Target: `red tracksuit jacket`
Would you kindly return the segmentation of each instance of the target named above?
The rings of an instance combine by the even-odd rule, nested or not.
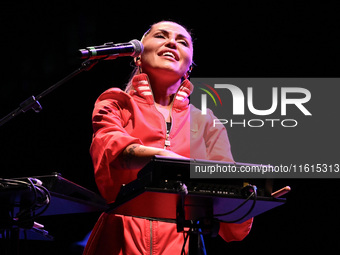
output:
[[[210,110],[207,115],[202,116],[200,111],[189,103],[188,97],[193,87],[189,81],[185,79],[174,98],[171,113],[172,124],[169,136],[166,135],[166,123],[162,114],[156,109],[151,88],[146,74],[135,75],[132,82],[133,88],[128,94],[116,88],[109,89],[100,96],[96,102],[93,114],[93,126],[94,132],[92,144],[90,150],[93,162],[96,182],[100,192],[109,204],[113,202],[122,184],[126,184],[136,179],[139,169],[129,170],[123,168],[118,156],[129,144],[136,143],[161,148],[165,148],[165,141],[167,140],[166,149],[171,150],[183,156],[191,158],[217,160],[232,162],[233,160],[227,133],[223,125],[216,125],[221,127],[213,127],[212,123],[214,116]],[[180,254],[184,239],[182,233],[177,233],[175,224],[118,215],[103,213],[95,226],[83,254],[107,255],[126,254],[160,254],[167,255]],[[252,223],[252,219],[240,224],[220,224],[219,234],[226,242],[242,240],[249,233]]]

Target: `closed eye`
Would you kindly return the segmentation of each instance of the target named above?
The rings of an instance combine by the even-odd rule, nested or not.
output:
[[[159,33],[160,34],[155,34],[154,37],[157,38],[161,38],[165,39],[165,36],[163,34]]]
[[[180,43],[185,46],[188,47],[189,45],[187,41],[183,40],[178,40],[178,43]]]
[[[154,38],[157,38],[164,39],[168,38],[169,34],[170,33],[165,30],[161,30],[159,31],[154,34]],[[189,47],[189,43],[186,38],[186,37],[180,34],[179,34],[176,39],[177,43],[179,43],[185,46],[185,47]]]

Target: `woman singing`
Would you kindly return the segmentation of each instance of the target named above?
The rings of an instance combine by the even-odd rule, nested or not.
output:
[[[194,87],[188,79],[193,65],[193,43],[190,33],[182,26],[174,22],[163,21],[153,25],[143,36],[142,41],[144,48],[142,55],[135,59],[136,68],[125,92],[116,88],[112,88],[103,93],[96,101],[92,119],[94,132],[93,139],[90,151],[94,166],[96,183],[102,195],[108,203],[113,203],[122,184],[126,184],[136,179],[138,171],[149,162],[154,155],[228,161],[233,162],[227,133],[223,125],[212,128],[212,121],[215,117],[209,109],[207,115],[202,115],[198,109],[189,104],[189,96]],[[103,213],[94,228],[83,254],[107,255],[126,254],[161,254],[166,255],[180,254],[184,240],[183,233],[177,233],[176,224],[119,215]],[[252,223],[252,219],[240,224],[220,223],[219,235],[227,242],[241,240],[249,233]]]

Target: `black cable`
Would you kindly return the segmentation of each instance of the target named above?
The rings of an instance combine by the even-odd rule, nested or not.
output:
[[[189,233],[187,232],[183,232],[184,240],[183,247],[182,245],[181,255],[185,255],[185,246],[189,237]]]
[[[36,218],[42,215],[48,208],[51,200],[51,196],[47,188],[41,185],[40,181],[33,178],[27,178],[27,181],[11,179],[6,179],[0,178],[0,182],[5,188],[8,186],[19,186],[30,187],[32,190],[34,195],[33,200],[26,208],[22,208],[15,216],[13,210],[11,217],[15,223],[15,225],[22,226],[26,225],[23,223],[32,222]],[[14,207],[20,207],[23,205],[19,202],[12,205],[14,211]],[[35,213],[42,208],[41,212]]]
[[[8,185],[16,185],[20,184],[29,185],[27,182],[19,180],[13,179],[8,179],[0,178],[0,182],[3,182],[7,184]]]
[[[44,206],[43,210],[41,211],[37,214],[36,214],[34,218],[36,218],[43,214],[49,207],[51,199],[51,196],[47,188],[43,187],[45,186],[36,185],[39,191],[39,192],[44,193],[43,195],[45,195],[46,199],[44,200],[42,204],[38,204],[38,206],[37,210]],[[40,188],[41,189],[45,192],[41,192]]]
[[[251,197],[253,197],[255,193],[255,188],[254,191],[249,195],[245,201],[244,201],[234,209],[228,212],[220,214],[216,214],[212,215],[215,217],[224,216],[231,214],[239,209],[243,206],[249,201]]]
[[[21,223],[29,221],[33,220],[32,219],[31,215],[32,211],[34,214],[34,208],[36,204],[37,200],[38,194],[37,190],[33,182],[30,178],[27,178],[28,182],[25,182],[32,188],[34,196],[33,201],[27,208],[25,208],[17,213],[15,217],[15,218],[19,219],[17,221],[18,226]],[[22,218],[24,219],[21,219]]]
[[[30,210],[32,210],[37,202],[38,194],[36,187],[33,182],[31,178],[27,178],[29,182],[30,183],[32,188],[33,188],[34,194],[34,199],[30,207]]]
[[[228,215],[236,211],[246,204],[252,197],[254,197],[252,205],[248,211],[241,217],[235,220],[229,221],[219,220],[220,222],[227,223],[233,223],[241,221],[243,219],[251,213],[255,206],[257,199],[257,187],[253,185],[250,186],[253,188],[253,192],[249,195],[247,199],[234,209],[226,213],[221,214],[217,214],[213,215],[213,217],[217,217],[224,216]]]
[[[198,228],[198,238],[200,239],[199,243],[200,241],[200,247],[199,245],[200,253],[206,255],[206,251],[205,244],[203,236],[203,233],[201,228]],[[197,224],[199,224],[199,221],[197,221]]]

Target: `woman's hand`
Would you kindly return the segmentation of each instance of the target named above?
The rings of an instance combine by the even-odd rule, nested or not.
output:
[[[167,150],[163,149],[164,150],[161,150],[159,154],[155,154],[158,155],[167,157],[180,158],[187,158],[185,157],[180,155],[172,151]]]

